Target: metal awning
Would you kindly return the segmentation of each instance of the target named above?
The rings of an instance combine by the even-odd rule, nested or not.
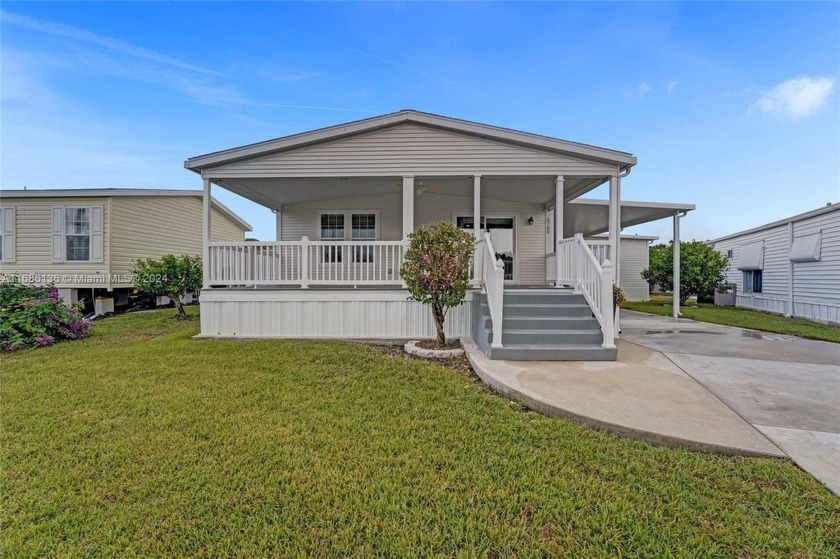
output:
[[[586,237],[609,231],[609,200],[577,199],[566,204],[564,211],[564,238],[570,237],[577,233],[581,233]],[[621,200],[621,229],[666,218],[673,217],[677,212],[684,213],[694,210],[696,206],[692,204],[627,201]]]

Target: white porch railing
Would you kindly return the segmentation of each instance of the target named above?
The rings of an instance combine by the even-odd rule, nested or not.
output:
[[[603,347],[615,348],[615,334],[613,296],[613,266],[609,259],[603,261],[603,267],[581,234],[577,234],[574,238],[564,240],[558,243],[557,257],[561,264],[560,274],[563,282],[573,285],[576,291],[582,293],[589,304],[602,329],[603,337]]]
[[[323,285],[401,285],[399,270],[402,264],[406,245],[403,241],[310,241],[306,236],[299,241],[222,243],[218,242],[210,243],[209,260],[209,283],[214,286],[298,285],[305,288],[312,284]]]
[[[481,265],[481,285],[487,299],[493,330],[492,347],[502,347],[503,311],[504,281],[504,265],[501,260],[497,260],[491,239],[491,232],[486,232],[483,242],[484,247]]]
[[[598,263],[603,266],[603,263],[607,260],[612,261],[611,252],[611,246],[609,240],[597,241],[587,239],[586,244],[593,254]]]

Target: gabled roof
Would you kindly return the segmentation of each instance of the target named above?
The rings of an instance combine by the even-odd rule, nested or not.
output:
[[[120,197],[135,196],[158,197],[202,197],[204,192],[200,190],[150,189],[108,188],[94,188],[92,189],[46,189],[24,190],[0,190],[0,201],[7,198],[14,199],[37,198],[96,197]],[[231,210],[214,198],[212,202],[213,206],[239,225],[245,231],[252,231],[253,227]]]
[[[606,162],[617,165],[623,169],[635,165],[637,161],[635,156],[629,153],[553,138],[545,136],[407,109],[392,113],[243,146],[194,157],[187,159],[184,164],[185,168],[198,172],[203,168],[305,146],[310,144],[335,140],[402,123],[415,123],[444,129],[466,134],[576,157]]]
[[[710,244],[762,231],[791,223],[795,223],[800,221],[834,211],[840,210],[840,204],[836,203],[830,203],[823,207],[796,215],[791,217],[776,221],[753,228],[706,241]]]

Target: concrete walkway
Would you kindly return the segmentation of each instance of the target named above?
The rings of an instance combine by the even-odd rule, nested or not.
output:
[[[660,353],[619,340],[619,360],[615,362],[558,362],[489,360],[471,338],[461,338],[468,358],[481,379],[497,392],[520,401],[531,408],[552,416],[561,417],[653,443],[726,453],[781,457],[785,454],[730,408]]]
[[[622,338],[626,341],[660,352],[719,398],[784,451],[802,468],[824,483],[836,494],[840,495],[840,361],[840,345],[693,321],[621,311]]]
[[[840,345],[692,321],[621,311],[622,338],[617,362],[538,362],[490,361],[468,337],[462,341],[475,371],[493,389],[548,415],[562,417],[654,443],[727,453],[781,457],[787,455],[840,496],[840,390]]]

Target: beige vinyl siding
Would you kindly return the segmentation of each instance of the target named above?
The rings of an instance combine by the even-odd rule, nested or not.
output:
[[[624,292],[627,299],[631,301],[644,301],[649,299],[649,287],[647,282],[642,278],[641,273],[649,265],[649,241],[645,239],[639,239],[621,238],[620,243],[620,272],[619,284]]]
[[[404,123],[339,140],[272,154],[255,159],[227,164],[204,170],[205,176],[217,178],[259,177],[362,176],[398,176],[405,173],[446,176],[451,175],[471,175],[475,173],[502,175],[538,175],[575,174],[602,176],[617,171],[617,166],[594,162],[454,132],[416,123]]]
[[[298,241],[304,235],[315,241],[319,238],[317,213],[322,210],[369,210],[378,211],[380,216],[379,239],[395,241],[402,239],[402,198],[400,193],[386,195],[355,197],[285,205],[282,216],[282,241]],[[541,205],[488,199],[481,199],[482,215],[515,218],[516,265],[519,284],[541,285],[545,283],[545,254],[544,213]],[[473,215],[473,201],[471,197],[441,195],[426,192],[421,196],[415,196],[415,226],[420,227],[439,221],[453,222],[458,215]],[[529,226],[526,219],[534,217],[534,224]]]
[[[107,233],[111,218],[106,198],[57,197],[47,198],[16,199],[8,205],[14,205],[16,209],[16,241],[15,262],[5,262],[0,265],[0,271],[5,274],[20,274],[31,278],[28,282],[44,284],[53,283],[60,287],[107,287],[109,271],[108,264],[110,253],[110,246]],[[74,207],[88,207],[101,206],[103,211],[103,262],[52,262],[52,208],[57,206]]]
[[[112,198],[112,222],[110,233],[112,246],[111,273],[115,275],[129,274],[131,267],[131,261],[140,258],[156,258],[168,253],[202,255],[203,210],[202,199],[196,196],[123,196]],[[222,212],[214,207],[211,218],[211,240],[216,241],[241,241],[245,238],[242,228]]]
[[[380,223],[378,223],[379,240],[386,241],[397,241],[402,239],[402,193],[332,199],[319,201],[284,205],[281,221],[282,225],[282,241],[299,241],[303,236],[307,236],[311,240],[320,240],[320,229],[318,221],[318,212],[323,211],[374,211],[379,212]]]

